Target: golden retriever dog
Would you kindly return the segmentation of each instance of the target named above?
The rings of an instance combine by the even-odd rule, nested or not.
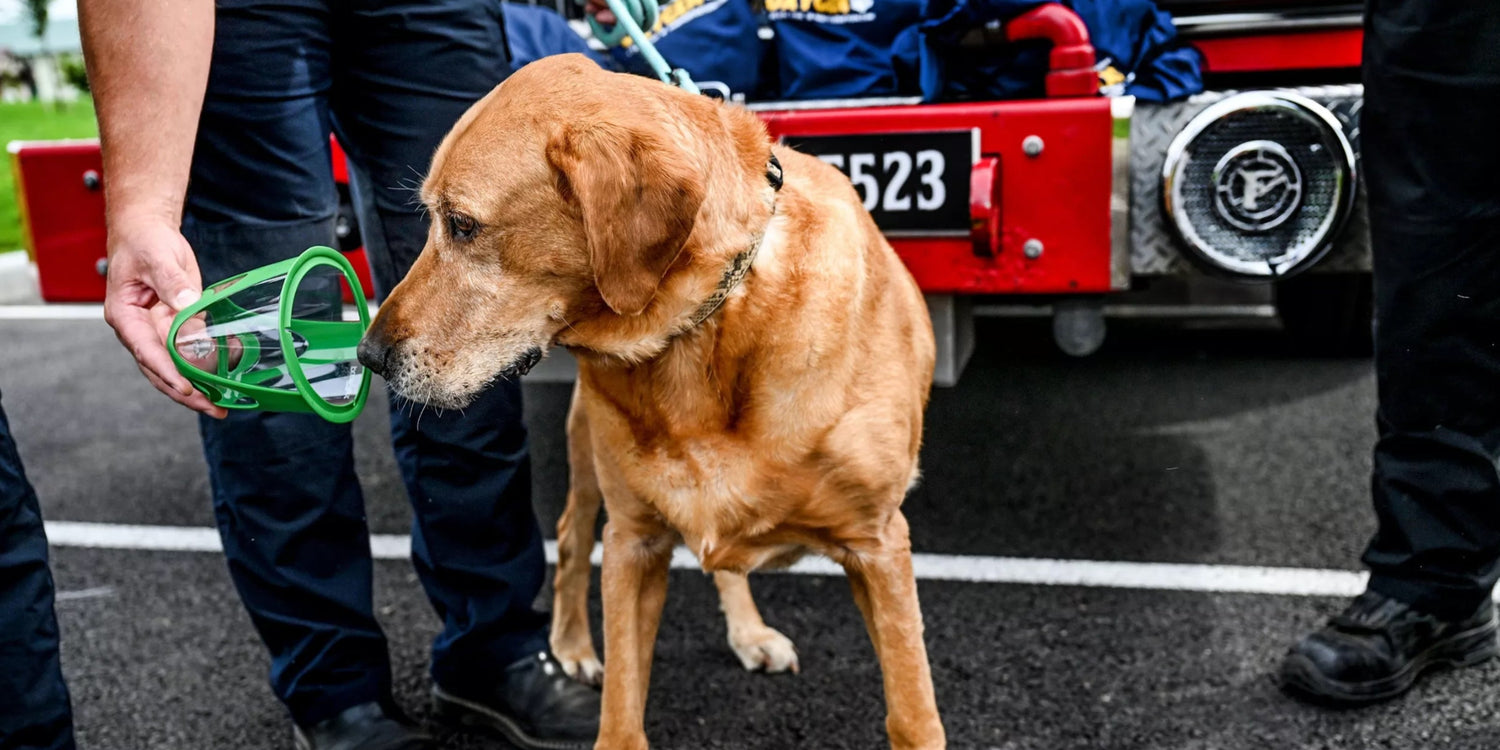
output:
[[[640,77],[605,72],[582,56],[568,54],[527,65],[473,106],[444,138],[420,191],[433,220],[428,242],[411,271],[385,302],[360,348],[361,359],[407,399],[446,408],[461,408],[495,379],[522,375],[555,345],[572,351],[580,368],[568,427],[573,487],[560,529],[556,647],[577,671],[596,667],[586,623],[587,561],[598,503],[604,502],[602,594],[605,638],[601,727],[597,749],[646,749],[644,718],[651,662],[674,546],[683,543],[718,581],[736,649],[752,666],[791,667],[784,654],[745,655],[742,649],[778,639],[756,613],[744,575],[758,568],[787,565],[809,550],[829,557],[844,567],[883,671],[891,747],[929,750],[946,745],[932,687],[902,500],[917,477],[917,459],[935,354],[933,335],[922,295],[842,174],[815,158],[771,145],[761,121],[749,112]]]

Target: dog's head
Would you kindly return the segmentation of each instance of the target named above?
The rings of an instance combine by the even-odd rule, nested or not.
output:
[[[359,348],[360,362],[385,376],[399,394],[413,401],[453,407],[466,405],[493,379],[523,375],[555,343],[627,358],[648,356],[720,275],[725,263],[765,226],[771,210],[764,174],[771,147],[757,118],[746,112],[639,77],[607,73],[580,55],[566,55],[531,63],[473,106],[438,147],[420,195],[432,218],[427,243],[411,270],[385,301]]]

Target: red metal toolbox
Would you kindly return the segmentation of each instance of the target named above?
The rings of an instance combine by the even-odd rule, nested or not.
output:
[[[17,141],[9,144],[27,251],[37,266],[41,297],[48,302],[102,302],[105,296],[106,254],[104,201],[101,159],[97,139],[70,141]],[[362,247],[346,252],[361,282],[367,299],[373,298],[370,274]],[[348,183],[344,155],[336,141],[332,142],[336,181],[341,185]],[[353,299],[346,291],[346,300]]]

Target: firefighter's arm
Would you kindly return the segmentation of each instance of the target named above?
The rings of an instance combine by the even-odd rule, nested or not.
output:
[[[104,168],[109,265],[104,316],[147,378],[159,390],[181,404],[215,417],[224,415],[178,373],[164,345],[173,314],[199,297],[202,283],[194,255],[179,229],[199,115],[204,98],[212,51],[214,27],[214,0],[80,0],[78,4],[83,45],[99,123]]]

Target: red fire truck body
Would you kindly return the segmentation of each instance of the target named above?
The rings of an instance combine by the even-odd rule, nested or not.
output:
[[[1125,302],[1148,299],[1157,309],[1251,309],[1278,313],[1289,332],[1344,352],[1367,346],[1369,241],[1357,171],[1361,13],[1358,4],[1257,0],[1158,0],[1175,17],[1180,33],[1202,52],[1208,91],[1184,101],[1158,105],[1100,96],[1085,27],[1063,6],[1042,6],[1006,25],[1008,39],[1045,38],[1053,44],[1046,99],[925,105],[914,100],[754,103],[772,136],[844,170],[929,299],[940,343],[939,384],[955,382],[971,350],[973,308],[1019,302],[1052,312],[1058,345],[1072,354],[1088,354],[1102,342],[1105,314]],[[49,302],[97,302],[103,298],[104,224],[96,142],[11,143],[32,255],[38,265],[42,296]],[[340,221],[341,240],[369,284],[350,211]],[[341,187],[348,181],[336,142],[333,163]],[[1203,301],[1223,297],[1257,304],[1206,306]]]

